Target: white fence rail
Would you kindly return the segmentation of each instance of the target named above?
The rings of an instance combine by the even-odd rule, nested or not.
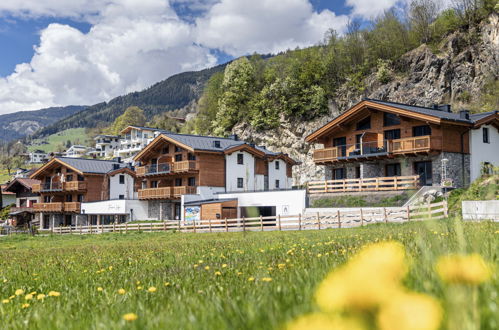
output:
[[[51,232],[55,234],[79,234],[124,233],[136,231],[148,232],[169,231],[192,232],[196,233],[215,232],[267,231],[304,230],[319,230],[329,228],[346,228],[362,226],[375,223],[400,223],[405,222],[447,218],[447,202],[443,202],[419,206],[380,208],[363,208],[343,210],[339,209],[335,212],[312,213],[284,216],[275,216],[227,219],[204,220],[186,223],[179,221],[169,221],[145,223],[133,223],[81,226],[56,227],[49,230],[41,230],[41,232]]]

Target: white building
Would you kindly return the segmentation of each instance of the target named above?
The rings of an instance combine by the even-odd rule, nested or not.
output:
[[[41,150],[36,150],[32,152],[29,152],[28,154],[29,160],[27,161],[31,164],[38,164],[46,162],[49,158],[49,155],[43,151]]]
[[[94,138],[95,142],[95,149],[94,153],[96,157],[103,158],[110,158],[114,156],[114,152],[120,147],[120,140],[119,136],[109,135],[98,135]]]
[[[75,158],[80,158],[86,155],[89,150],[89,148],[85,146],[79,145],[73,145],[64,153],[64,157]]]
[[[470,173],[471,181],[476,180],[481,174],[483,164],[488,164],[494,166],[499,166],[499,111],[495,111],[491,112],[472,115],[471,118],[474,122],[474,126],[470,133]]]
[[[144,148],[160,133],[165,132],[165,131],[153,128],[145,127],[133,126],[129,126],[121,131],[121,137],[119,141],[119,146],[114,151],[114,157],[120,157],[126,161],[130,160],[133,156],[139,152]]]

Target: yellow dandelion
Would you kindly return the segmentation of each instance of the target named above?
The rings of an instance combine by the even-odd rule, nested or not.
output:
[[[318,259],[319,258],[322,257],[322,254],[318,253],[320,254],[317,254]]]
[[[262,278],[262,281],[265,282],[271,282],[272,280],[273,279],[269,277],[266,277]]]
[[[41,293],[37,295],[37,300],[42,300],[47,296],[45,294]]]
[[[103,288],[102,287],[98,287],[97,290],[97,291],[102,292],[103,290]]]
[[[239,271],[235,274],[237,274],[237,276],[239,276],[243,274],[243,273]]]
[[[248,280],[249,281],[251,282],[255,280],[255,278],[253,277],[249,277]]]
[[[226,268],[228,265],[227,264],[223,264],[222,267],[222,268]]]
[[[439,258],[436,267],[437,272],[443,281],[447,282],[447,283],[476,285],[486,281],[490,278],[492,273],[490,268],[479,254],[473,254],[469,255],[450,255]]]
[[[122,288],[121,288],[117,291],[118,293],[119,294],[124,295],[126,292],[126,290]]]
[[[286,264],[278,264],[278,268],[280,269],[284,269],[286,266]]]
[[[25,296],[25,300],[32,300],[33,299],[33,295],[32,294],[28,294],[26,295]]]
[[[8,298],[11,300],[15,298],[17,296],[13,295],[12,295]]]
[[[140,281],[136,281],[136,285],[140,285],[142,283]]]
[[[167,287],[171,285],[170,282],[166,282],[165,281],[164,286]]]
[[[433,298],[427,295],[416,293],[404,293],[394,295],[387,303],[382,306],[378,314],[378,325],[381,330],[399,330],[397,329],[414,330],[423,329],[428,330],[439,329],[442,316],[442,309],[439,303]]]
[[[128,314],[124,314],[123,317],[124,320],[129,322],[137,320],[138,316],[137,314],[133,313],[126,313]]]
[[[221,272],[219,271],[217,271],[213,273],[217,276],[220,276],[221,274]]]
[[[209,270],[211,268],[209,266],[205,266],[204,268],[205,270]]]
[[[331,316],[327,314],[317,313],[302,316],[293,321],[286,326],[286,330],[306,330],[310,329],[319,330],[328,330],[332,329],[339,330],[362,330],[369,329],[362,322],[360,319],[354,318],[350,318],[335,316]]]
[[[113,268],[113,266],[109,266],[108,269],[110,272]]]
[[[18,296],[22,295],[24,294],[24,290],[22,289],[18,289],[15,291],[15,295]]]
[[[37,292],[35,291],[29,293],[32,295],[36,295]]]
[[[8,299],[3,299],[2,302],[4,304],[6,304],[10,302],[10,300]]]
[[[27,308],[31,305],[28,303],[24,303],[22,306],[23,309]]]
[[[137,290],[142,290],[143,288],[143,286],[137,286]]]
[[[5,283],[9,280],[5,279],[4,278],[3,283]]]
[[[197,268],[198,266],[198,264],[194,264],[193,267],[193,268]]]
[[[56,291],[49,291],[48,296],[56,297],[60,296],[60,293]]]
[[[157,288],[155,287],[149,287],[147,290],[148,292],[153,293],[157,291]]]

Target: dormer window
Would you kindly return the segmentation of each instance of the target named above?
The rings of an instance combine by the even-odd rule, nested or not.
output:
[[[221,145],[219,140],[215,140],[214,142],[213,140],[213,147],[216,148],[221,148]]]
[[[356,126],[356,130],[366,130],[371,128],[371,116],[367,117],[358,122]]]
[[[241,165],[244,164],[244,154],[240,153],[241,154],[237,154],[237,164]]]

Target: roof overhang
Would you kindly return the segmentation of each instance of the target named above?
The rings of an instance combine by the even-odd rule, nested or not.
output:
[[[61,160],[57,158],[52,158],[51,160],[42,166],[33,173],[30,177],[32,179],[37,179],[41,174],[47,170],[48,170],[57,166],[64,166],[71,169],[72,170],[78,174],[84,175],[82,174],[85,174],[81,171],[69,165]]]
[[[355,105],[320,128],[306,137],[305,142],[314,142],[324,135],[329,133],[343,123],[350,119],[359,112],[366,109],[371,109],[389,113],[398,114],[398,115],[415,119],[438,125],[445,123],[450,125],[471,126],[471,124],[463,122],[458,122],[450,120],[446,120],[438,117],[427,114],[423,114],[404,109],[399,108],[392,106],[379,104],[368,100],[363,100]]]
[[[499,129],[499,111],[495,111],[495,112],[475,122],[473,128],[478,128],[482,126],[483,125],[492,125]]]
[[[153,149],[159,145],[164,142],[168,142],[178,146],[191,152],[195,152],[193,148],[182,143],[170,137],[163,134],[160,134],[143,149],[136,155],[134,156],[133,160],[136,161],[140,161],[141,159],[149,154],[153,153]]]
[[[114,170],[108,173],[109,176],[113,176],[117,174],[126,173],[133,177],[137,176],[135,175],[137,174],[128,167],[122,167],[122,168]]]
[[[264,152],[257,149],[248,144],[241,144],[225,149],[224,152],[225,154],[229,154],[229,155],[235,152],[241,151],[245,151],[258,157],[264,158],[266,154]]]

